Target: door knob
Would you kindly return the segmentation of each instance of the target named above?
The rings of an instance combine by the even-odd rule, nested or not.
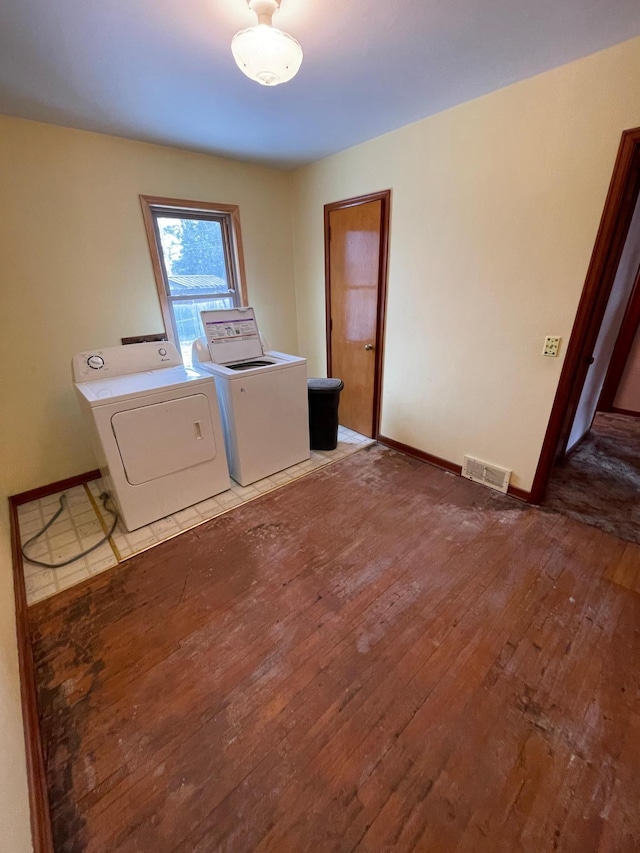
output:
[[[366,351],[370,351],[374,349],[374,347],[372,344],[368,343],[366,344],[365,344],[364,348]]]

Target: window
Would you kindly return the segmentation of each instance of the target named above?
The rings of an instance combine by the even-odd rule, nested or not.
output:
[[[246,303],[238,206],[222,205],[140,196],[157,286],[167,335],[181,350],[184,363],[191,366],[191,347],[194,340],[203,334],[200,311],[235,307]]]

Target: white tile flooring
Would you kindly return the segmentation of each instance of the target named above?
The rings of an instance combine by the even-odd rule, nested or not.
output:
[[[245,487],[232,482],[230,490],[129,533],[119,522],[110,540],[88,555],[65,567],[52,569],[40,567],[25,559],[24,570],[28,604],[32,604],[68,588],[172,537],[318,469],[341,459],[370,444],[372,440],[341,426],[337,448],[332,451],[311,451],[311,459]],[[101,480],[96,480],[66,491],[67,508],[47,531],[28,550],[29,556],[44,562],[59,562],[89,548],[99,540],[110,527],[111,517],[103,513],[99,497],[103,489]],[[55,494],[18,507],[20,537],[23,544],[43,527],[59,508],[60,494]]]

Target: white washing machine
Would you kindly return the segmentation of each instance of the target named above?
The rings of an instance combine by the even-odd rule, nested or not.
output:
[[[185,368],[175,346],[169,342],[136,344],[89,351],[75,355],[72,364],[73,378],[80,403],[92,427],[93,442],[101,470],[126,528],[131,531],[224,491],[230,487],[230,483],[215,384],[211,376],[196,369]]]
[[[247,485],[305,460],[310,457],[306,358],[264,350],[252,307],[201,312],[205,336],[193,343],[193,363],[214,375],[219,399],[231,478],[243,485]]]

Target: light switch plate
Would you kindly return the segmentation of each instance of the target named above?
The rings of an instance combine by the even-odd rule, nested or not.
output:
[[[560,337],[556,336],[546,336],[543,349],[543,355],[549,357],[557,357],[559,348],[560,341]]]

